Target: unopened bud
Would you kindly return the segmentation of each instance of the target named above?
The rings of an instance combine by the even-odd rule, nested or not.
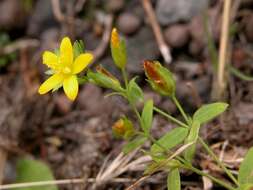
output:
[[[119,35],[116,28],[113,28],[111,35],[111,46],[114,47],[119,47],[120,43],[120,40]]]
[[[111,35],[111,51],[112,57],[116,66],[121,69],[125,68],[125,67],[127,60],[126,49],[124,40],[121,40],[118,33],[116,28],[113,28]]]
[[[112,89],[116,91],[122,91],[123,89],[121,87],[119,80],[111,74],[111,73],[101,66],[98,66],[96,69],[97,72],[88,71],[87,75],[91,82],[92,82],[102,87]]]
[[[119,119],[117,122],[116,121],[112,127],[112,130],[115,137],[127,139],[133,136],[134,134],[134,130],[133,125],[131,121],[124,117],[124,118]]]
[[[149,82],[154,90],[163,95],[172,97],[173,96],[175,95],[175,81],[172,74],[168,69],[164,67],[157,61],[150,61],[146,60],[148,61],[144,61],[144,67],[145,73],[148,78]]]

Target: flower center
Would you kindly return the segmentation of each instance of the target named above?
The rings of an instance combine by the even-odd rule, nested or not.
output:
[[[62,71],[64,74],[70,74],[71,73],[71,69],[70,68],[66,66],[66,67],[63,68]]]

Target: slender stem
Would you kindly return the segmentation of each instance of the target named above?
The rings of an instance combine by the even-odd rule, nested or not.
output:
[[[225,182],[223,182],[223,181],[216,178],[211,175],[209,175],[209,174],[202,171],[192,166],[186,166],[186,168],[202,176],[204,176],[210,179],[216,183],[228,189],[229,190],[235,190],[235,188]]]
[[[126,93],[126,98],[128,101],[132,109],[136,115],[139,121],[140,125],[142,125],[142,122],[140,114],[136,107],[132,101],[131,102],[127,92]],[[121,72],[124,80],[125,86],[126,92],[128,88],[128,79],[127,74],[125,68],[124,68],[120,70],[122,71]]]
[[[187,123],[188,124],[189,124],[189,120],[181,105],[175,96],[173,96],[172,99],[175,104],[179,110],[181,114],[184,118]]]
[[[121,70],[124,81],[125,85],[125,88],[129,87],[128,86],[128,79],[127,74],[125,68],[121,69]]]
[[[184,123],[180,121],[174,117],[168,114],[157,107],[152,108],[155,109],[153,110],[159,113],[173,122],[177,124],[182,127],[187,128],[189,128],[187,127],[189,126]]]
[[[237,180],[233,175],[230,170],[226,168],[226,167],[219,159],[216,155],[211,149],[204,141],[200,136],[198,139],[200,143],[201,143],[204,148],[208,153],[217,163],[224,171],[230,178],[235,184],[239,186],[239,184]]]
[[[206,150],[210,156],[214,157],[213,158],[217,163],[224,171],[236,185],[239,185],[238,181],[236,179],[233,175],[219,159],[215,154],[203,140],[200,136],[199,139],[199,140],[202,145]],[[155,108],[153,109],[162,115],[166,117],[175,123],[178,124],[183,127],[188,127],[187,125],[173,117],[159,109],[160,108]],[[185,119],[187,118],[185,113],[182,107],[176,98],[175,96],[173,99],[173,100],[178,108]],[[185,120],[188,121],[188,120],[189,119]]]

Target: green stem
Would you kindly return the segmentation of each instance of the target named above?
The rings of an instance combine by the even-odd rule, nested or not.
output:
[[[199,175],[204,176],[210,179],[216,183],[224,187],[229,190],[235,190],[235,188],[225,182],[223,182],[223,181],[216,178],[211,175],[209,175],[209,174],[202,171],[192,166],[186,166],[186,168],[198,174]]]
[[[233,175],[230,170],[226,168],[226,167],[219,159],[216,155],[211,149],[204,141],[200,136],[198,139],[201,144],[208,153],[217,163],[230,178],[238,187],[239,185],[239,184],[237,180]]]
[[[233,175],[224,165],[213,152],[209,147],[203,140],[200,136],[199,139],[199,140],[202,145],[208,153],[217,163],[224,171],[236,185],[239,185],[238,181],[236,179]],[[173,122],[181,126],[182,127],[183,127],[187,128],[188,126],[182,122],[173,117],[165,112],[156,107],[155,106],[154,110],[167,118]]]
[[[132,109],[136,115],[139,121],[140,125],[142,125],[142,122],[140,114],[137,109],[133,102],[131,102],[127,92],[128,86],[128,79],[127,74],[125,68],[123,68],[122,70],[121,68],[121,72],[124,80],[125,86],[126,91],[125,96],[129,103]]]
[[[124,68],[122,69],[121,70],[124,81],[126,90],[128,87],[128,79],[127,74],[125,68]]]
[[[175,104],[179,110],[181,114],[184,118],[187,124],[189,124],[189,120],[181,105],[177,99],[176,96],[173,96],[172,99]]]
[[[216,178],[211,175],[209,175],[209,174],[202,171],[192,166],[191,163],[188,162],[184,159],[179,156],[174,157],[179,160],[180,162],[181,160],[181,162],[185,168],[190,170],[198,174],[199,175],[208,177],[209,179],[222,186],[230,190],[236,190],[228,184],[224,182],[223,181]],[[152,142],[161,148],[166,152],[168,152],[165,147],[161,145],[158,141],[151,136],[148,137],[151,141]]]
[[[188,128],[188,124],[187,126],[186,124],[182,122],[170,115],[163,111],[157,107],[152,108],[155,109],[153,110],[164,116],[176,124],[177,124],[182,127],[187,128]]]

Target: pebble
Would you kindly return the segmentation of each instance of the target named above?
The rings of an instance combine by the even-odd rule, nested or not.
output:
[[[134,33],[139,29],[141,25],[141,21],[138,17],[131,13],[123,13],[121,14],[120,14],[117,20],[117,22],[116,24],[119,30],[123,33],[127,35],[133,34]]]
[[[0,1],[0,12],[3,14],[0,14],[0,29],[6,29],[17,28],[22,27],[25,23],[25,19],[26,15],[25,11],[22,7],[21,1],[17,0],[2,0],[4,1]]]
[[[107,9],[112,12],[118,12],[124,7],[125,3],[125,1],[123,0],[108,0],[108,2],[106,2]]]
[[[129,72],[136,73],[141,73],[143,72],[143,68],[142,64],[143,60],[155,60],[159,57],[160,53],[159,49],[152,31],[150,27],[142,27],[134,36],[128,37],[126,39],[126,43],[128,55],[128,63],[127,68]]]
[[[209,0],[159,0],[156,7],[156,13],[158,21],[163,25],[166,25],[178,22],[179,21],[188,21],[194,16],[202,13],[208,6]]]
[[[170,26],[165,29],[164,33],[165,39],[170,46],[174,48],[178,48],[182,47],[187,44],[188,41],[190,36],[189,37],[189,33],[188,26],[184,24],[177,24]]]

